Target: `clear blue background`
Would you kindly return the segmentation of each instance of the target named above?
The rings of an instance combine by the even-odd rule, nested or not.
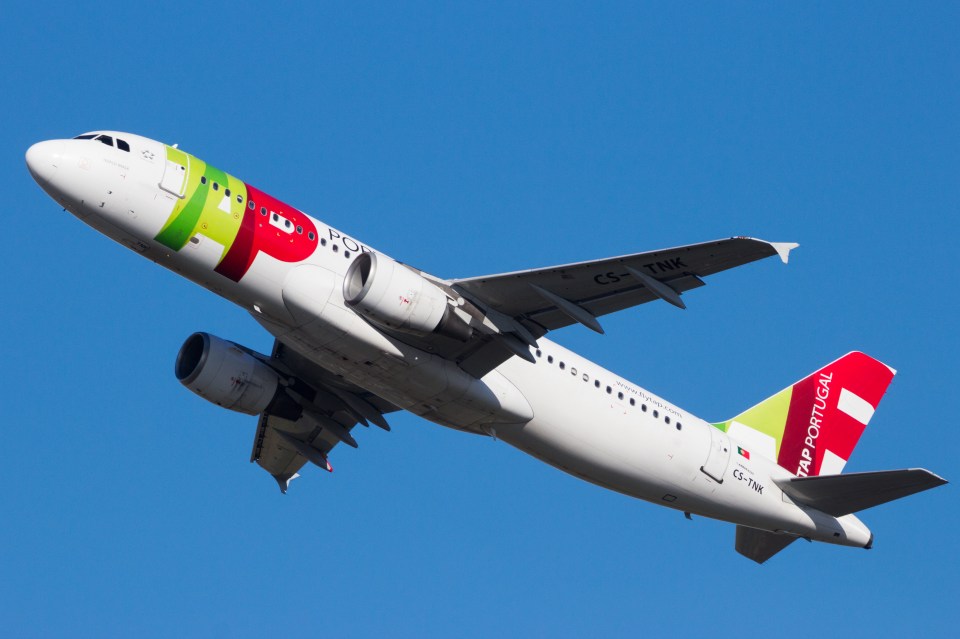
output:
[[[216,408],[179,387],[171,369],[182,339],[202,329],[268,352],[272,341],[244,312],[114,244],[59,209],[31,180],[22,159],[30,143],[100,128],[127,130],[175,144],[400,259],[442,276],[459,277],[568,262],[738,235],[802,243],[787,268],[771,259],[711,278],[707,287],[687,294],[688,311],[654,303],[604,319],[606,337],[572,326],[553,338],[707,419],[725,419],[847,351],[860,348],[901,370],[847,468],[850,472],[922,465],[957,481],[957,243],[960,89],[957,3],[491,3],[325,3],[315,8],[283,3],[97,3],[5,4],[0,36],[3,48],[0,186],[7,202],[3,268],[3,462],[0,466],[0,634],[8,636],[275,636],[406,637],[763,636],[952,636],[958,622],[957,491],[952,485],[864,513],[878,540],[872,551],[797,543],[762,567],[733,552],[734,527],[655,507],[581,482],[494,441],[453,432],[406,415],[393,417],[394,432],[359,431],[360,449],[335,450],[332,476],[309,467],[287,496],[248,458],[256,420]]]

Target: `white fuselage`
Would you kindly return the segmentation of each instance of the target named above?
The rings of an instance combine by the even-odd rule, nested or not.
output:
[[[348,381],[432,421],[461,430],[492,435],[568,473],[606,488],[668,507],[766,530],[783,531],[826,542],[862,547],[869,543],[871,533],[852,515],[836,518],[793,502],[772,480],[793,476],[768,458],[738,456],[736,445],[719,429],[543,337],[538,342],[535,364],[514,356],[478,381],[451,362],[389,337],[345,305],[341,283],[351,261],[359,252],[373,250],[337,230],[313,219],[321,243],[307,259],[289,264],[260,252],[244,276],[236,283],[213,270],[223,248],[200,237],[175,252],[154,240],[169,216],[176,196],[161,188],[167,146],[140,136],[116,133],[132,147],[129,152],[90,140],[57,140],[38,144],[28,152],[28,164],[39,184],[66,209],[97,230],[163,266],[240,305],[279,340]]]

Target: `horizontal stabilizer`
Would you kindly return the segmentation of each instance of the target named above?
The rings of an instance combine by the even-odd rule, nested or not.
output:
[[[738,553],[760,564],[766,561],[798,538],[788,534],[779,534],[738,525],[736,529],[736,538],[735,547]]]
[[[863,510],[948,483],[942,478],[924,469],[895,470],[784,479],[775,481],[785,493],[796,501],[837,517]]]

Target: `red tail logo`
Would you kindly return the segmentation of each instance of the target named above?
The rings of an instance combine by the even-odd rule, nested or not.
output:
[[[852,452],[896,372],[884,364],[862,353],[852,352],[793,385],[786,425],[777,461],[783,467],[799,476],[812,476],[839,473]]]

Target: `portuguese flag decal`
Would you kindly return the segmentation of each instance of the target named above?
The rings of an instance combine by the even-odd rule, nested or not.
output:
[[[749,460],[750,459],[750,455],[749,451],[748,451],[743,448],[738,446],[737,448],[738,452],[738,454],[744,457]]]

